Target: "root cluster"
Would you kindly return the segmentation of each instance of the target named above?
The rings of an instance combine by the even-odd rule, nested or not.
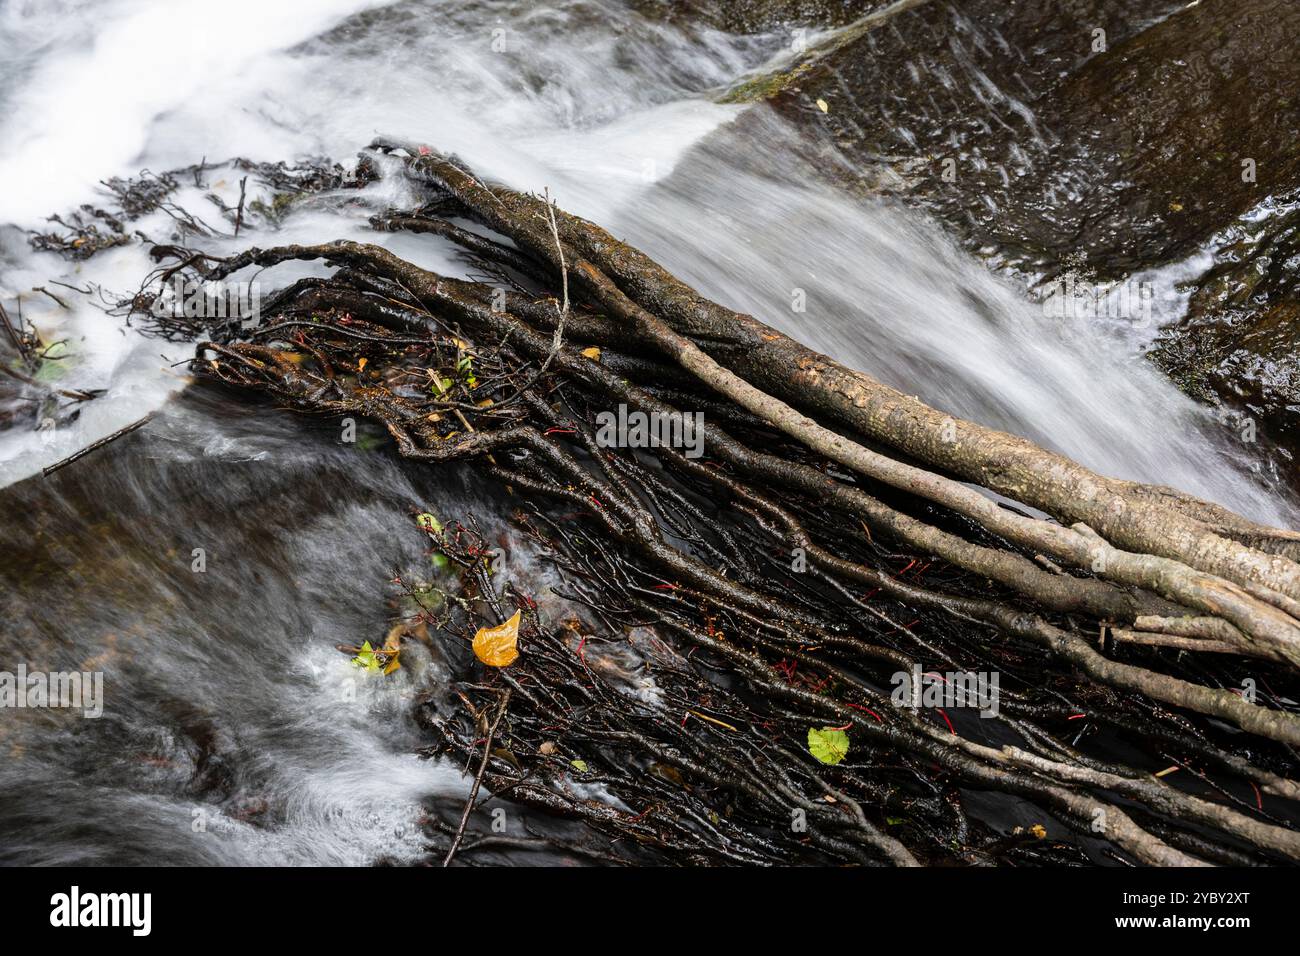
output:
[[[459,245],[478,279],[434,275],[377,245],[349,242],[255,248],[224,258],[177,246],[156,246],[160,279],[180,270],[211,282],[293,261],[322,260],[333,274],[291,282],[268,300],[255,329],[225,328],[198,345],[197,373],[307,412],[381,422],[404,457],[444,464],[468,461],[518,500],[516,520],[564,572],[572,617],[546,621],[524,587],[488,574],[488,548],[468,516],[430,535],[461,572],[464,593],[430,620],[457,663],[459,697],[425,701],[419,712],[441,750],[470,765],[493,736],[481,779],[491,797],[586,822],[566,848],[603,860],[744,863],[1131,862],[1150,864],[1253,863],[1299,860],[1296,671],[1300,656],[1300,535],[1256,524],[1179,492],[1109,479],[1026,441],[942,414],[696,293],[644,255],[548,200],[485,183],[459,162],[427,148],[378,141],[365,160],[404,176],[423,193],[420,205],[375,216],[374,229],[416,232]],[[703,415],[701,456],[667,443],[627,448],[601,440],[601,416],[620,408],[653,416]],[[897,675],[919,673],[936,682],[964,672],[999,675],[996,715],[970,708],[897,705]],[[480,665],[467,650],[476,628],[503,621],[523,609],[519,661],[501,670]],[[442,833],[464,861],[483,851],[545,844],[537,834],[495,835]],[[809,729],[842,730],[851,744],[842,762],[826,765],[809,753]],[[1016,827],[978,810],[983,792],[1014,794],[1028,816]],[[973,484],[1048,515],[1003,506]],[[499,727],[484,733],[508,690]]]

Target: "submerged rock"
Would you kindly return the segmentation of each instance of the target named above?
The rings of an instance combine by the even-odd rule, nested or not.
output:
[[[1190,394],[1262,415],[1268,432],[1298,447],[1295,214],[1260,215],[1300,189],[1300,153],[1293,148],[1300,125],[1300,4],[1287,0],[973,0],[957,5],[925,0],[866,6],[865,15],[773,72],[740,84],[724,99],[765,101],[809,132],[807,147],[840,182],[867,195],[893,194],[925,208],[992,265],[1017,271],[1034,284],[1077,269],[1104,283],[1211,251],[1209,270],[1192,281],[1187,319],[1162,333],[1154,357]]]
[[[1223,233],[1215,243],[1214,264],[1199,281],[1183,322],[1162,331],[1150,356],[1189,394],[1206,401],[1223,403],[1250,416],[1266,420],[1272,436],[1293,450],[1300,447],[1300,190],[1294,190],[1282,201],[1269,201]]]
[[[844,26],[871,11],[890,5],[891,0],[745,0],[741,2],[720,3],[704,0],[638,0],[633,4],[641,13],[660,19],[706,23],[718,29],[736,33],[757,33],[781,27],[815,26],[821,28]]]

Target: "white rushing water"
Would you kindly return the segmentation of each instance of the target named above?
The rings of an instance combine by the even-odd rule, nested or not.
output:
[[[54,279],[128,294],[150,268],[140,247],[114,249],[77,266],[29,249],[22,229],[39,227],[44,216],[103,199],[99,180],[242,156],[261,161],[323,155],[346,162],[378,132],[429,143],[518,188],[549,191],[563,207],[600,221],[724,303],[749,311],[810,344],[958,414],[1029,436],[1107,473],[1177,485],[1268,521],[1293,521],[1291,505],[1259,472],[1253,450],[1184,397],[1135,353],[1147,332],[1045,318],[1042,308],[963,253],[916,213],[856,200],[814,183],[783,142],[796,132],[773,120],[762,135],[738,142],[726,128],[743,107],[717,105],[710,95],[788,51],[788,35],[732,36],[690,23],[664,25],[608,0],[406,2],[130,0],[12,0],[0,7],[0,151],[0,296],[12,316],[21,311],[50,340],[66,338],[70,359],[60,385],[108,390],[53,437],[19,427],[0,433],[0,485],[11,484],[167,402],[185,382],[173,365],[191,350],[141,338],[70,292],[70,312],[30,289]],[[386,854],[407,858],[420,795],[461,784],[410,758],[397,741],[377,742],[372,723],[298,703],[253,708],[240,703],[261,680],[269,701],[298,701],[323,671],[347,664],[332,648],[299,633],[274,678],[237,655],[215,669],[203,646],[226,633],[213,622],[196,621],[182,643],[172,630],[142,639],[158,661],[154,679],[183,688],[203,673],[200,696],[220,724],[246,732],[235,752],[256,753],[254,778],[283,824],[273,831],[249,826],[227,807],[219,842],[177,852],[178,858],[240,862],[366,862]],[[280,571],[295,584],[386,572],[384,554],[363,555],[346,565],[326,541],[382,522],[389,502],[321,518]],[[292,437],[229,431],[219,418],[181,417],[159,449],[160,460],[229,462],[286,458]],[[160,783],[139,791],[116,779],[77,807],[116,805],[123,823],[112,838],[150,846],[150,828],[169,833],[190,819],[192,804]],[[287,239],[366,238],[363,219],[312,213],[286,224]],[[302,588],[260,585],[240,621],[276,620],[285,605],[311,616],[322,605],[302,602]],[[115,473],[120,500],[165,511],[176,484]],[[377,239],[423,262],[451,269],[450,254],[423,240],[387,235]],[[113,609],[81,607],[86,654],[106,632]],[[41,772],[52,782],[68,774],[65,750],[54,747]],[[332,642],[369,638],[328,628]],[[258,735],[254,724],[268,720],[284,732]],[[144,231],[162,238],[165,223],[157,216]],[[143,704],[127,723],[154,719]],[[807,298],[804,312],[791,308],[796,289]],[[213,186],[232,203],[237,184]],[[202,493],[220,502],[221,481]]]

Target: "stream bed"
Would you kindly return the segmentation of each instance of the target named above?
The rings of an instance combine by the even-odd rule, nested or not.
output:
[[[430,653],[382,684],[362,681],[336,646],[381,641],[393,614],[392,573],[429,566],[412,514],[476,515],[505,551],[503,571],[544,592],[552,574],[506,532],[507,504],[467,468],[436,470],[404,462],[378,439],[342,443],[336,423],[312,421],[189,383],[183,365],[193,346],[147,338],[96,306],[95,297],[51,286],[68,307],[32,289],[52,281],[129,296],[152,266],[138,242],[75,263],[29,247],[27,230],[45,228],[44,216],[104,200],[99,181],[244,156],[259,161],[323,156],[347,165],[376,133],[429,143],[516,187],[541,191],[646,251],[700,290],[941,408],[1030,438],[1110,475],[1174,485],[1271,524],[1296,525],[1295,493],[1264,448],[1177,390],[1142,354],[1157,329],[1050,315],[1013,278],[992,272],[919,211],[838,191],[798,157],[799,128],[764,105],[720,104],[721,92],[788,59],[792,35],[784,26],[747,34],[610,0],[365,2],[326,0],[305,4],[29,0],[0,7],[0,302],[62,347],[57,386],[105,392],[52,430],[20,415],[0,435],[0,669],[103,671],[105,714],[91,721],[63,710],[0,711],[0,863],[334,864],[415,863],[427,860],[421,821],[434,808],[460,807],[470,784],[459,767],[418,756],[423,741],[409,713],[418,686],[439,681],[441,663]],[[325,202],[285,218],[274,241],[263,232],[222,239],[216,247],[353,238],[379,242],[424,266],[465,270],[435,239],[370,233],[364,212]],[[1154,323],[1178,319],[1187,304],[1176,267],[1153,271]],[[148,425],[46,478],[40,470],[151,412]],[[213,176],[212,189],[233,205],[240,193],[237,178]],[[220,224],[197,191],[176,201]],[[139,226],[160,241],[170,227],[161,212]],[[316,267],[277,271],[276,283]]]

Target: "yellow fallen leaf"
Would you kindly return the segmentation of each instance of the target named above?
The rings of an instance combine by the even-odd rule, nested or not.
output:
[[[396,654],[400,652],[401,646],[401,638],[405,632],[406,628],[405,623],[399,622],[390,628],[386,635],[381,651],[386,654]]]
[[[820,98],[816,100],[816,104],[823,113],[828,113],[829,108],[828,103],[824,100]]]
[[[599,347],[592,347],[582,350],[581,354],[586,357],[594,361],[599,361],[601,353]]]
[[[481,628],[476,632],[472,645],[475,655],[485,664],[495,667],[506,667],[518,658],[518,634],[521,618],[521,611],[517,610],[512,617],[502,624],[489,628]]]

